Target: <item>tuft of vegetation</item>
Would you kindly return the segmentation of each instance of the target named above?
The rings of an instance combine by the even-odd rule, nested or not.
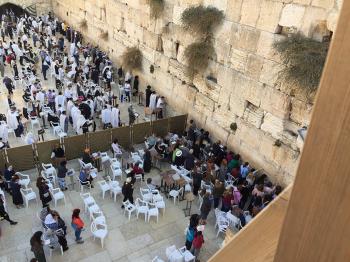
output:
[[[205,41],[201,42],[197,42],[193,43],[186,47],[184,54],[187,60],[188,64],[188,74],[193,75],[199,72],[203,72],[208,67],[209,63],[209,59],[214,55],[215,51],[213,45],[211,41]]]
[[[99,38],[105,41],[107,41],[109,37],[108,31],[102,31],[99,36]]]
[[[238,128],[237,123],[234,122],[230,124],[230,128],[234,133],[237,129]]]
[[[308,94],[314,92],[318,87],[329,48],[329,42],[319,42],[309,38],[307,38],[299,34],[294,34],[281,41],[274,43],[274,48],[280,55],[283,62],[286,66],[279,74],[279,79],[289,83],[294,84],[304,89]]]
[[[85,18],[83,19],[79,22],[79,25],[80,29],[85,30],[88,28],[88,24],[86,19]]]
[[[137,70],[141,70],[142,68],[142,52],[136,47],[130,47],[126,49],[121,58],[122,62],[123,69],[124,68],[128,70],[132,70],[136,69]]]
[[[164,10],[165,6],[164,0],[149,0],[149,4],[151,13],[151,17],[156,19],[160,17],[162,14]]]
[[[212,33],[216,28],[218,26],[223,22],[224,18],[224,13],[216,8],[211,6],[206,7],[199,5],[200,6],[195,6],[187,8],[182,14],[181,21],[185,29],[189,30],[190,32],[194,34],[202,37],[206,37],[212,34]]]

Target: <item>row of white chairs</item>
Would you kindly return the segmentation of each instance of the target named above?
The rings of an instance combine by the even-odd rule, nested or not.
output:
[[[108,233],[107,225],[106,222],[106,218],[98,205],[95,200],[91,195],[90,193],[80,193],[80,195],[82,199],[84,204],[84,208],[85,212],[89,211],[89,217],[91,222],[90,229],[94,239],[99,238],[101,241],[101,245],[103,249],[104,244],[104,240],[106,237]]]

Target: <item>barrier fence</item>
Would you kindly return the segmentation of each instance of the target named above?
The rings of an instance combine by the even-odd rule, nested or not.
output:
[[[153,132],[158,136],[165,136],[168,132],[177,133],[183,133],[185,130],[187,119],[187,115],[182,115],[169,118],[136,124],[132,126],[127,126],[88,133],[81,135],[77,135],[65,138],[60,141],[59,139],[47,141],[31,145],[28,145],[0,150],[0,167],[4,167],[7,164],[11,164],[16,171],[21,171],[36,168],[41,169],[41,163],[51,163],[51,154],[56,144],[59,144],[65,149],[66,159],[69,160],[75,159],[81,157],[84,149],[88,147],[91,149],[91,152],[103,152],[111,149],[111,145],[114,139],[117,138],[120,145],[126,149],[130,149],[133,145],[142,143],[145,137],[150,136]]]

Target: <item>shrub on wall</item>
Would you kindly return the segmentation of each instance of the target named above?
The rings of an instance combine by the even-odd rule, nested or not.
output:
[[[326,59],[329,47],[329,42],[319,42],[309,38],[307,38],[299,34],[294,34],[281,41],[274,43],[274,47],[281,57],[283,62],[286,66],[279,74],[279,79],[298,86],[306,90],[307,93],[312,93],[317,89]]]
[[[211,6],[206,7],[199,5],[200,6],[195,6],[187,8],[182,14],[181,21],[185,29],[189,30],[190,32],[200,36],[205,36],[211,35],[214,30],[223,22],[224,17],[224,13],[216,8]]]
[[[142,68],[142,54],[140,50],[136,47],[130,47],[126,49],[121,58],[123,67],[128,70],[132,70],[136,69],[141,70]]]
[[[162,14],[164,10],[165,5],[164,0],[149,0],[150,11],[151,17],[155,18],[155,19],[159,18]]]
[[[79,25],[80,29],[85,30],[88,28],[88,24],[86,19],[82,19],[79,23]]]
[[[102,31],[99,36],[99,38],[105,41],[107,41],[109,36],[108,31]]]
[[[209,64],[209,60],[213,55],[215,52],[212,42],[209,40],[206,41],[198,42],[193,43],[186,47],[184,54],[187,60],[188,64],[188,74],[193,75],[199,72],[203,72],[207,68]]]

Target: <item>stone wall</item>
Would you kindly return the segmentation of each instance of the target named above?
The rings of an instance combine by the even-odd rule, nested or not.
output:
[[[299,158],[300,150],[297,143],[297,130],[310,122],[313,99],[307,98],[296,88],[281,84],[277,80],[279,70],[283,67],[278,56],[272,47],[273,42],[285,37],[282,33],[287,28],[295,28],[310,37],[319,39],[335,30],[336,22],[341,1],[333,0],[167,0],[163,16],[157,20],[151,19],[149,7],[146,0],[53,0],[52,6],[55,14],[77,29],[80,21],[86,17],[89,28],[83,32],[86,38],[108,51],[116,63],[120,63],[120,57],[127,46],[138,46],[144,55],[143,72],[139,73],[143,89],[148,82],[161,94],[165,96],[169,104],[181,112],[187,113],[202,127],[210,131],[212,135],[240,154],[254,165],[265,170],[282,184],[291,183]],[[216,56],[205,74],[198,75],[191,81],[186,74],[186,62],[183,54],[186,46],[195,41],[191,35],[182,29],[180,20],[181,14],[188,6],[196,4],[213,5],[225,12],[225,20],[215,34],[215,42]],[[103,31],[108,31],[109,37],[107,41],[99,40],[98,35]],[[235,132],[230,130],[230,123],[236,123],[238,128]],[[152,75],[149,69],[152,64],[156,68]],[[218,81],[207,80],[207,76],[212,77]]]
[[[51,0],[0,0],[0,6],[8,3],[14,4],[23,8],[24,9],[30,6],[35,5],[38,14],[46,14],[50,11],[52,10],[52,4]]]

